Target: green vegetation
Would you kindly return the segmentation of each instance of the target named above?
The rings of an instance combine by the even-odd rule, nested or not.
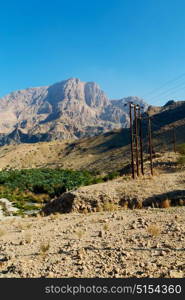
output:
[[[120,173],[114,172],[102,177],[99,175],[93,174],[87,171],[61,170],[63,169],[24,169],[22,170],[18,170],[0,171],[0,198],[6,198],[14,203],[16,207],[20,209],[20,213],[26,210],[38,209],[43,203],[45,203],[56,196],[58,196],[66,191],[75,189],[81,186],[93,184],[110,180],[118,176]]]
[[[185,155],[183,155],[179,157],[177,161],[178,165],[183,166],[185,166]]]
[[[183,166],[185,166],[185,143],[184,143],[182,144],[181,144],[177,146],[177,150],[181,155],[178,159],[177,161],[178,165]]]
[[[177,146],[177,150],[181,155],[185,155],[185,143],[184,143],[182,144],[181,144]]]
[[[115,171],[112,172],[107,174],[103,179],[105,181],[112,180],[118,177],[119,176],[120,176],[119,172]]]
[[[54,196],[75,188],[81,185],[85,185],[90,184],[93,180],[92,176],[86,171],[79,171],[65,170],[55,169],[57,170],[49,169],[26,169],[24,170],[16,170],[4,171],[0,172],[0,185],[3,185],[7,187],[11,190],[19,189],[21,191],[29,191],[38,194],[45,193],[52,197]]]

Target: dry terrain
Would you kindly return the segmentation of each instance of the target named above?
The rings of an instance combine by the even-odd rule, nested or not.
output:
[[[6,219],[1,222],[0,269],[0,277],[152,277],[185,277],[185,207],[172,207],[174,208],[163,209],[121,210],[113,212],[104,212],[85,214],[71,213],[73,214],[58,214],[45,217]]]
[[[4,217],[0,222],[0,277],[152,277],[185,277],[185,229],[184,225],[185,219],[185,171],[176,167],[176,154],[166,153],[163,158],[159,157],[154,160],[155,174],[153,178],[148,174],[134,181],[126,176],[104,183],[80,188],[75,191],[69,192],[55,200],[44,209],[50,215],[23,218],[17,217]],[[70,197],[74,195],[71,207],[70,213],[61,214],[65,197]],[[136,209],[131,205],[124,205],[124,203],[137,203],[138,199],[143,204]],[[149,202],[150,206],[142,205]],[[149,171],[145,164],[145,170]],[[169,205],[178,205],[172,207]]]
[[[12,145],[0,147],[0,170],[14,168],[12,169],[34,168],[47,167],[51,168],[55,167],[77,169],[100,170],[104,167],[104,170],[109,171],[120,169],[120,167],[124,167],[129,161],[128,154],[129,156],[128,135],[119,131],[114,131],[114,132],[105,134],[90,138],[86,138],[77,140],[42,142],[33,144],[26,144]]]

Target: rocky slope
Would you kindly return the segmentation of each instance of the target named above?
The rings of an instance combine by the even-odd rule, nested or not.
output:
[[[95,82],[82,82],[78,79],[72,78],[49,86],[36,88],[29,88],[24,90],[13,92],[0,100],[0,145],[13,143],[47,141],[58,139],[74,139],[86,136],[92,136],[104,132],[124,127],[128,127],[129,122],[128,113],[128,108],[124,104],[131,100],[137,103],[142,103],[144,111],[148,105],[141,99],[137,97],[131,97],[118,100],[110,101],[105,94]]]
[[[176,140],[177,144],[184,143],[185,141],[185,101],[172,101],[174,100],[167,102],[164,106],[160,107],[155,107],[150,106],[147,111],[147,114],[151,117],[154,145],[156,149],[160,149],[166,151],[166,150],[169,146],[169,145],[173,143],[173,131],[175,128],[175,132]],[[144,125],[146,129],[147,125],[147,121]]]
[[[47,214],[59,212],[65,213],[74,212],[90,212],[103,211],[107,209],[130,208],[132,209],[146,207],[160,207],[162,208],[168,205],[172,206],[177,205],[185,205],[185,189],[184,191],[185,184],[183,179],[185,175],[185,169],[180,169],[176,162],[179,155],[170,152],[162,155],[158,154],[153,160],[154,170],[154,177],[150,175],[149,161],[146,161],[144,165],[145,175],[137,178],[133,183],[129,176],[123,176],[111,181],[94,185],[86,186],[78,188],[78,189],[66,192],[57,198],[57,197],[48,203],[43,209],[44,213]]]

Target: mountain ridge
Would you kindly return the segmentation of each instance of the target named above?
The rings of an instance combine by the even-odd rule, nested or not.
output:
[[[129,126],[128,106],[123,105],[132,99],[134,103],[140,103],[144,106],[143,110],[147,109],[148,105],[140,97],[129,97],[118,100],[110,100],[95,82],[83,82],[76,78],[71,78],[49,86],[30,88],[23,90],[13,92],[0,99],[0,145],[15,143],[28,142],[48,141],[58,139],[76,139],[88,136],[92,136],[115,129],[125,128]]]
[[[119,129],[111,131],[92,137],[86,137],[79,139],[44,141],[36,143],[36,139],[31,143],[26,143],[27,136],[21,133],[18,128],[14,130],[10,140],[22,139],[24,143],[20,141],[17,145],[5,145],[0,148],[0,169],[48,168],[67,168],[80,170],[84,169],[101,172],[110,172],[114,171],[127,172],[130,170],[130,132],[129,128]],[[175,126],[176,145],[185,143],[185,101],[175,102],[169,106],[158,107],[156,112],[156,107],[150,107],[146,113],[146,116],[151,115],[152,138],[153,150],[161,153],[174,151],[174,146],[173,135]],[[143,148],[145,160],[148,160],[148,120],[144,118],[142,123],[143,131]]]

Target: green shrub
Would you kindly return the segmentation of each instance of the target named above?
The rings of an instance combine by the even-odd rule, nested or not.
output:
[[[18,170],[4,171],[0,172],[0,184],[8,188],[12,191],[18,190],[21,191],[29,191],[38,194],[44,193],[48,194],[52,196],[57,194],[61,194],[67,190],[73,189],[82,185],[87,185],[91,183],[94,178],[89,172],[85,171],[62,170],[58,169],[55,170],[51,169],[28,169],[24,170]]]
[[[177,146],[177,150],[181,155],[185,155],[185,143],[184,143],[182,144],[181,144]]]
[[[118,171],[114,171],[110,173],[109,173],[104,177],[104,181],[112,180],[120,176],[119,172]]]
[[[177,161],[178,165],[183,166],[185,166],[185,155],[183,155],[179,157]]]

